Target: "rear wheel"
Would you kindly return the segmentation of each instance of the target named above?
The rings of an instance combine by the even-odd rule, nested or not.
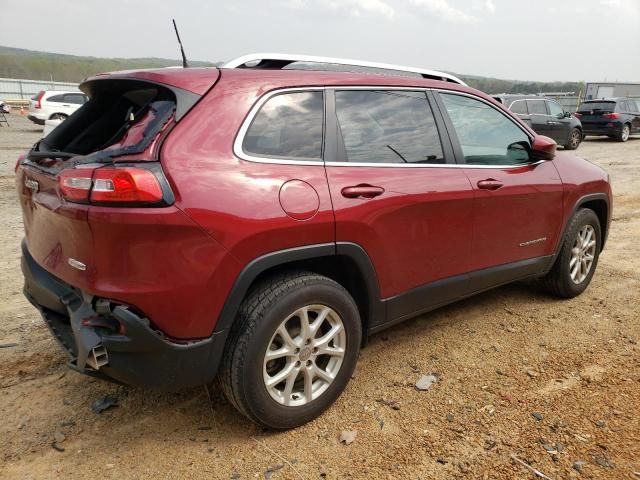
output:
[[[327,277],[307,272],[297,272],[272,277],[254,289],[243,303],[227,343],[219,378],[225,396],[239,411],[251,420],[268,428],[283,429],[299,426],[317,417],[339,397],[351,377],[358,357],[362,333],[358,310],[351,296],[342,286]]]
[[[616,140],[620,141],[621,142],[625,142],[629,139],[630,133],[630,126],[629,124],[625,124],[622,129],[620,133],[616,136]]]
[[[50,120],[59,120],[63,121],[68,118],[68,115],[61,113],[56,113],[51,115]]]
[[[584,291],[590,283],[596,268],[601,248],[601,228],[599,220],[594,211],[589,209],[581,209],[574,216],[569,225],[558,257],[552,269],[542,280],[544,287],[552,294],[565,298],[575,297]]]
[[[577,128],[573,128],[570,133],[568,141],[566,145],[565,144],[565,149],[569,150],[573,150],[577,149],[581,142],[583,138],[582,132]]]

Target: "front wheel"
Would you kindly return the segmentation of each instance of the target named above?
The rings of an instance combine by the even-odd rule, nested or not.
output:
[[[579,146],[583,138],[581,131],[577,128],[573,128],[570,133],[568,141],[566,145],[565,144],[565,149],[570,150],[576,150]]]
[[[352,375],[359,353],[362,332],[359,314],[354,300],[342,286],[327,277],[308,272],[296,272],[270,278],[256,287],[243,303],[228,339],[219,378],[225,396],[239,411],[251,420],[267,428],[286,429],[302,425],[317,417],[339,397]]]
[[[566,234],[557,259],[551,270],[542,280],[544,287],[552,294],[565,298],[572,298],[582,293],[588,286],[594,274],[599,258],[602,242],[600,221],[594,211],[589,209],[580,209],[573,217],[567,229]]]

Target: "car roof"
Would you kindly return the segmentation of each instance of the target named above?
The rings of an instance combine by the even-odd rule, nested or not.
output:
[[[337,71],[316,70],[237,68],[192,67],[184,69],[180,68],[168,68],[120,71],[95,75],[86,79],[83,83],[110,78],[125,78],[152,81],[182,88],[203,95],[219,74],[224,79],[251,84],[264,91],[276,88],[301,87],[346,86],[356,85],[367,86],[409,87],[451,90],[474,94],[495,102],[490,96],[469,87],[449,81],[437,80],[415,76]]]

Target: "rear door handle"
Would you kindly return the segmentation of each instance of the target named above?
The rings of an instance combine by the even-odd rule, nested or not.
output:
[[[384,188],[378,186],[374,186],[366,184],[358,184],[360,185],[344,187],[341,191],[342,195],[347,198],[373,198],[380,195],[384,193]]]
[[[492,190],[490,191],[496,190],[502,187],[504,184],[501,182],[492,178],[489,179],[481,180],[477,182],[477,184],[478,188],[486,190]]]

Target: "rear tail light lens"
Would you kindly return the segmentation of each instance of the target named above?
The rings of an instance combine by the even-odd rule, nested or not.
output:
[[[95,171],[93,188],[91,192],[91,203],[137,203],[142,204],[157,203],[163,200],[163,193],[160,184],[154,174],[150,171],[145,169],[132,167],[120,168],[115,168],[105,167]]]
[[[167,183],[162,174],[145,168],[127,166],[125,167],[78,168],[64,170],[58,174],[59,189],[63,197],[70,202],[96,204],[114,206],[130,206],[160,204],[166,199],[160,182]]]
[[[612,113],[607,113],[603,115],[604,118],[609,119],[618,119],[620,115],[619,114],[619,113],[614,112]]]
[[[61,194],[67,200],[79,203],[88,203],[89,199],[89,195],[92,184],[93,169],[69,169],[61,172],[58,176],[58,183]]]
[[[41,105],[41,101],[44,96],[45,92],[44,90],[43,90],[39,92],[35,100],[36,100],[35,108],[38,109],[42,108]]]
[[[576,112],[573,114],[576,118],[580,119],[582,116],[582,114],[578,112]]]

